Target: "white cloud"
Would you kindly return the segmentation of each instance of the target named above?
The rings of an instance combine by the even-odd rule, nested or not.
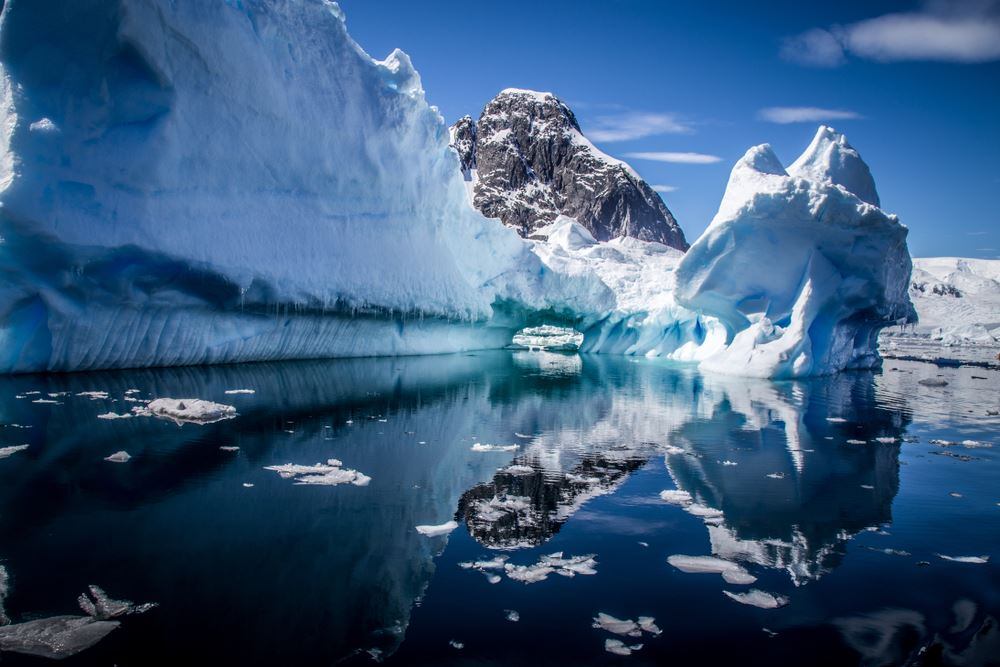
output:
[[[641,112],[625,112],[620,114],[597,117],[592,125],[587,128],[586,136],[596,142],[614,142],[638,139],[661,134],[683,134],[692,132],[691,127],[679,119],[675,114],[667,113]]]
[[[693,164],[710,164],[720,162],[722,158],[717,156],[706,154],[691,152],[634,152],[624,154],[627,158],[670,163]]]
[[[834,26],[828,29],[816,28],[787,39],[782,47],[782,55],[789,60],[812,66],[834,67],[845,62],[844,53],[881,62],[912,61],[938,61],[958,63],[979,63],[1000,60],[1000,4],[994,0],[953,0],[949,2],[934,2],[917,11],[887,14],[842,26]]]
[[[816,122],[838,120],[858,119],[862,116],[854,111],[843,109],[830,109],[815,107],[770,107],[759,110],[758,117],[762,120],[774,123],[785,124],[804,122]]]
[[[678,190],[677,186],[668,185],[664,184],[657,184],[650,186],[654,191],[660,193],[667,193],[674,192]]]

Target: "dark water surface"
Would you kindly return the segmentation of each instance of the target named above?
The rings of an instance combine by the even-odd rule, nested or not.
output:
[[[145,614],[120,616],[120,625],[94,645],[62,661],[66,665],[269,665],[402,664],[552,665],[637,664],[705,665],[1000,664],[1000,416],[1000,373],[889,361],[883,374],[853,373],[801,382],[767,382],[713,377],[647,360],[497,352],[434,357],[294,363],[0,378],[0,447],[30,445],[0,460],[0,597],[0,608],[14,625],[60,615],[83,616],[76,599],[93,583],[117,599],[159,603]],[[200,398],[236,406],[238,417],[208,425],[175,423],[151,417],[109,420],[96,417],[142,405],[125,399]],[[333,457],[372,479],[368,485],[298,485],[263,466],[325,462]],[[686,573],[666,561],[674,556],[714,556],[756,582],[730,583],[717,573]],[[619,635],[591,625],[601,612],[623,620],[653,617],[662,634]],[[48,659],[3,651],[3,665],[44,665]],[[460,523],[448,536],[421,536],[416,525]],[[642,647],[623,657],[606,651],[607,639]],[[730,598],[754,590],[744,601],[788,603],[770,610]],[[677,488],[692,499],[666,503],[659,493]],[[514,451],[473,451],[474,443],[518,447]],[[120,449],[132,454],[127,464],[103,460]],[[496,568],[459,565],[507,557]],[[917,380],[939,376],[949,385],[929,388]],[[948,560],[941,557],[989,557],[985,563]],[[75,395],[86,390],[108,392],[107,399]],[[562,559],[546,569],[543,557],[559,552]]]

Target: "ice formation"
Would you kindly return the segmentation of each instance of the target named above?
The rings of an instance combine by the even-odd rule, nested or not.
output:
[[[418,525],[415,529],[420,534],[429,537],[435,537],[449,534],[458,527],[458,523],[453,520],[437,525]]]
[[[264,469],[276,472],[284,479],[294,479],[294,485],[307,485],[334,486],[347,483],[357,486],[366,486],[372,481],[370,477],[356,470],[343,468],[340,460],[330,459],[325,463],[317,463],[311,466],[287,463],[280,465],[265,466]]]
[[[179,425],[186,423],[207,424],[227,419],[231,419],[237,416],[235,407],[205,400],[192,398],[184,399],[160,398],[152,401],[146,405],[145,409],[140,409],[137,414],[144,414],[173,421]]]
[[[722,591],[726,596],[742,604],[757,607],[763,609],[776,609],[785,606],[790,602],[786,596],[776,595],[757,589],[753,589],[744,593],[733,593],[729,591]]]
[[[878,366],[877,336],[882,327],[915,321],[916,314],[908,296],[911,262],[906,244],[907,229],[876,205],[878,199],[867,167],[842,135],[822,126],[807,151],[786,171],[768,144],[751,148],[734,168],[717,215],[677,266],[677,302],[720,321],[727,331],[727,347],[701,363],[703,369],[733,374],[766,377],[796,377],[831,373],[850,368],[868,368]]]
[[[94,0],[53,14],[46,3],[8,2],[0,29],[0,266],[5,278],[0,297],[0,372],[48,371],[314,357],[427,353],[504,346],[531,312],[593,312],[614,300],[598,281],[569,281],[547,269],[514,232],[471,209],[443,119],[424,99],[421,81],[406,54],[398,50],[379,62],[349,37],[340,8],[328,0],[177,3],[166,0]],[[596,292],[603,303],[581,302],[577,295]]]

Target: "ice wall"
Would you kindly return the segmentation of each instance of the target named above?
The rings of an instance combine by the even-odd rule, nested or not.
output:
[[[613,297],[596,280],[568,282],[551,273],[516,235],[469,208],[442,118],[425,102],[419,76],[401,50],[377,62],[349,38],[339,6],[326,0],[252,0],[205,2],[154,0],[8,0],[0,20],[0,340],[0,372],[185,364],[301,357],[436,352],[503,345],[529,312],[593,312],[595,289],[607,307]],[[580,289],[588,296],[586,305],[575,302]]]
[[[752,147],[734,167],[720,209],[709,226],[678,265],[676,299],[683,306],[719,320],[727,329],[727,347],[701,363],[703,369],[724,373],[766,377],[795,377],[831,373],[850,368],[868,368],[878,366],[877,333],[885,326],[915,321],[916,315],[907,292],[912,265],[906,244],[907,229],[892,215],[881,211],[868,168],[842,135],[822,126],[806,152],[786,171],[768,145]]]

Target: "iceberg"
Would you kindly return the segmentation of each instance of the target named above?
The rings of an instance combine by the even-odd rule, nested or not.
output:
[[[381,61],[370,56],[349,36],[340,7],[328,0],[177,3],[166,0],[92,0],[55,13],[44,3],[8,2],[0,24],[0,200],[0,372],[67,371],[317,357],[415,354],[504,347],[534,312],[577,315],[608,310],[614,296],[595,277],[570,280],[548,269],[515,233],[471,208],[443,118],[425,101],[421,80],[406,54],[397,50]]]
[[[752,147],[734,167],[717,215],[677,266],[676,301],[682,306],[718,320],[726,329],[726,347],[701,362],[701,369],[738,375],[781,378],[828,374],[847,369],[878,367],[877,335],[883,327],[917,321],[908,293],[912,265],[906,243],[907,230],[895,216],[881,211],[869,169],[842,135],[822,125],[807,151],[786,170],[768,144]]]

